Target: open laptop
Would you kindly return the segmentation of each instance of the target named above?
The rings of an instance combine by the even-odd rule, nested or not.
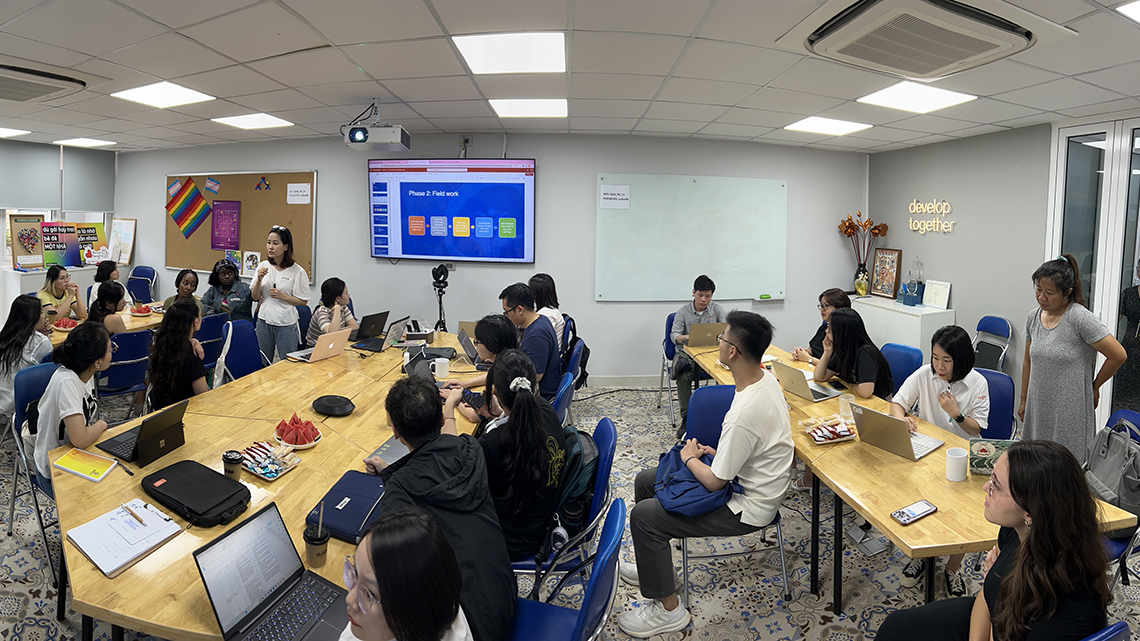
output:
[[[475,347],[472,341],[464,329],[460,329],[458,336],[458,340],[468,359],[475,367],[476,369],[481,371],[489,369],[489,363],[485,362],[481,360]]]
[[[817,402],[839,396],[842,392],[808,379],[806,372],[778,361],[772,362],[773,371],[783,389],[809,401]]]
[[[389,316],[389,310],[375,314],[370,314],[360,319],[357,330],[353,331],[349,338],[350,341],[364,341],[372,338],[381,339]]]
[[[851,407],[860,440],[864,442],[895,454],[912,461],[916,461],[943,445],[944,441],[918,433],[911,434],[908,429],[905,420],[898,418],[852,403]]]
[[[465,332],[468,337],[472,337],[475,336],[475,327],[477,323],[476,321],[459,321],[457,324],[457,332]]]
[[[727,327],[727,323],[696,323],[690,326],[688,346],[693,347],[704,347],[717,346],[717,336],[723,333]]]
[[[315,347],[288,353],[287,358],[311,363],[326,359],[342,353],[348,342],[351,329],[344,329],[336,332],[320,335],[317,340]]]
[[[222,535],[192,552],[224,641],[337,641],[348,622],[345,599],[348,591],[304,567],[275,503],[272,502]]]
[[[137,427],[123,432],[96,445],[96,447],[126,462],[136,462],[140,467],[144,467],[185,443],[183,424],[183,418],[189,400],[184,400],[148,417]]]
[[[373,337],[363,341],[353,344],[353,348],[376,352],[381,352],[394,343],[399,342],[403,337],[405,328],[411,316],[406,316],[402,318],[392,322],[387,331],[382,338],[378,337]]]

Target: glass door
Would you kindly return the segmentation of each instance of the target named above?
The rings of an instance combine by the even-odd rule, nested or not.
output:
[[[1123,153],[1129,158],[1126,181],[1127,187],[1119,196],[1124,201],[1123,232],[1119,286],[1120,293],[1116,313],[1116,336],[1128,353],[1128,359],[1118,371],[1113,382],[1110,410],[1127,409],[1140,412],[1140,295],[1137,290],[1140,283],[1140,256],[1137,252],[1140,230],[1138,223],[1140,216],[1140,123],[1126,122]]]

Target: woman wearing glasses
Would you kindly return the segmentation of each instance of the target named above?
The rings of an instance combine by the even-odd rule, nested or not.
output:
[[[836,288],[831,288],[821,293],[817,305],[822,321],[814,336],[810,339],[808,348],[794,347],[792,353],[794,360],[808,363],[810,365],[815,365],[818,359],[822,356],[824,349],[824,341],[828,322],[833,311],[840,308],[851,308],[849,296],[843,290]]]
[[[1107,623],[1107,606],[1112,600],[1106,573],[1107,560],[1098,530],[1097,507],[1078,461],[1067,448],[1049,440],[1015,442],[997,462],[985,488],[984,519],[1000,527],[996,546],[986,555],[984,587],[976,596],[942,600],[917,608],[894,612],[884,621],[875,637],[876,641],[922,638],[926,641],[989,639],[1004,641],[1078,641],[1104,628]]]
[[[349,592],[346,601],[349,625],[340,636],[340,641],[408,641],[426,639],[446,641],[473,641],[472,633],[460,604],[462,581],[459,566],[452,548],[431,516],[420,508],[410,508],[380,517],[366,532],[353,556],[345,556],[344,581]]]
[[[267,259],[259,264],[251,289],[251,299],[259,302],[256,334],[260,350],[264,358],[271,364],[274,360],[274,352],[282,359],[289,353],[297,350],[301,339],[296,306],[306,306],[310,297],[309,277],[303,268],[293,260],[294,249],[291,231],[284,226],[274,225],[268,234],[266,243]]]

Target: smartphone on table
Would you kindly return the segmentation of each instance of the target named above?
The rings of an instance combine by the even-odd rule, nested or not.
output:
[[[891,516],[902,525],[908,525],[924,517],[937,511],[937,507],[925,499],[895,511],[891,513]]]

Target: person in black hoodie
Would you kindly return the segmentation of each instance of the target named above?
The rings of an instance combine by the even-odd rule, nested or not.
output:
[[[378,458],[365,458],[367,472],[381,476],[386,490],[377,512],[378,517],[413,505],[426,509],[435,519],[454,550],[460,566],[463,585],[460,602],[471,626],[475,641],[503,641],[508,637],[512,624],[517,589],[504,538],[490,493],[486,464],[481,446],[470,435],[457,435],[454,411],[462,396],[462,389],[443,391],[448,394],[446,403],[441,407],[439,390],[429,381],[414,376],[395,382],[388,394],[385,405],[394,436],[407,446],[411,452],[389,466]]]

